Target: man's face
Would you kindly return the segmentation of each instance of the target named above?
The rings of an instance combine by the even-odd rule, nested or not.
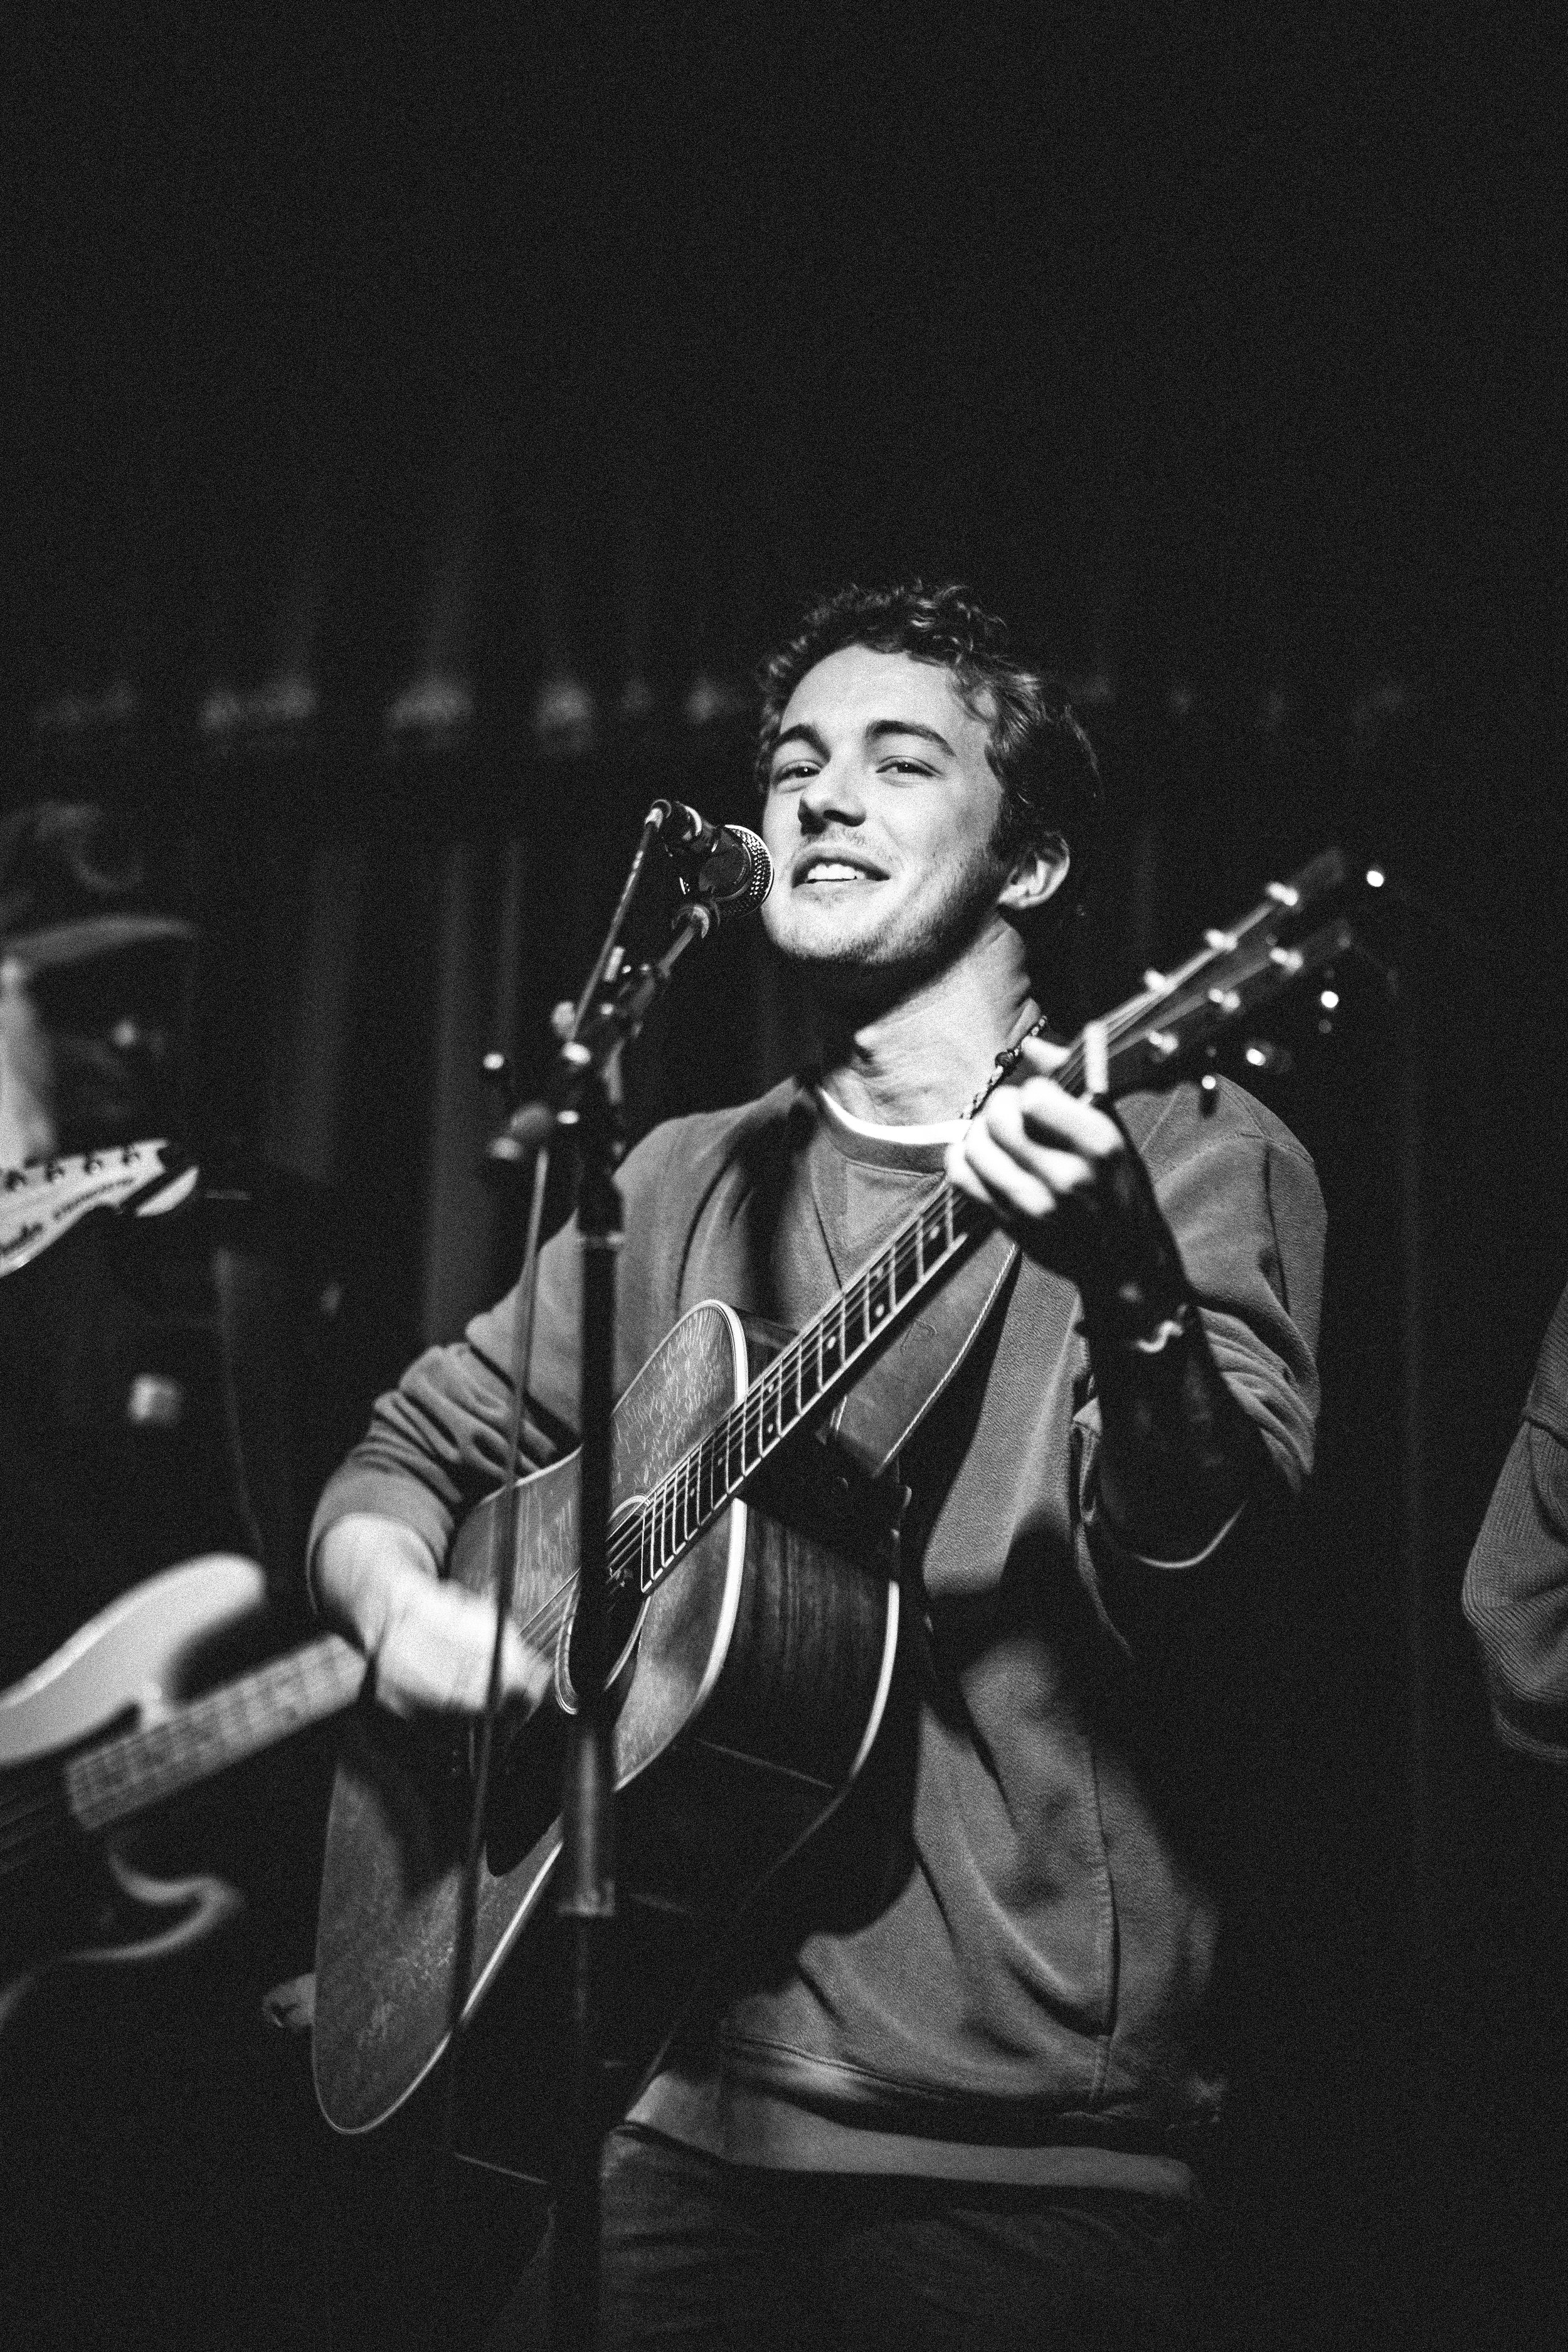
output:
[[[824,657],[799,683],[785,708],[772,760],[762,829],[776,869],[773,887],[762,913],[773,943],[836,994],[888,999],[959,960],[992,919],[1008,870],[993,847],[1002,806],[1002,788],[986,758],[987,726],[966,709],[945,668],[853,645]]]

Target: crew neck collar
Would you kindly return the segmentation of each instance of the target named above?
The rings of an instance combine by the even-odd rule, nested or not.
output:
[[[946,1121],[902,1124],[867,1121],[849,1112],[828,1092],[819,1069],[812,1078],[813,1095],[837,1145],[850,1157],[891,1166],[942,1167],[950,1144],[963,1133],[986,1094],[1005,1076],[1009,1075],[1018,1057],[1023,1038],[1044,1029],[1046,1018],[1032,998],[1026,1001],[1002,1050],[998,1053],[990,1076],[962,1116]]]
[[[846,1157],[868,1164],[921,1171],[941,1171],[950,1144],[963,1132],[964,1120],[898,1125],[863,1120],[847,1112],[819,1081],[814,1087],[814,1097],[830,1138]]]

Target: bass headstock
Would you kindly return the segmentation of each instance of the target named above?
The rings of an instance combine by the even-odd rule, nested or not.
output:
[[[103,1208],[145,1216],[161,1214],[183,1205],[195,1192],[201,1172],[164,1139],[133,1142],[20,1167],[0,1170],[0,1277],[29,1264],[88,1213]]]

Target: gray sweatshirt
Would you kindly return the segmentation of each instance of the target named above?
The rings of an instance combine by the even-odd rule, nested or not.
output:
[[[845,1902],[889,1791],[870,1771],[823,1833],[818,1904],[808,1868],[789,1935],[689,2029],[635,2112],[643,2122],[740,2162],[1182,2192],[1223,2100],[1223,2063],[1210,2011],[1224,1908],[1204,1791],[1226,1753],[1205,1728],[1215,1674],[1237,1591],[1283,1572],[1286,1509],[1256,1506],[1198,1560],[1153,1564],[1113,1540],[1098,1508],[1094,1383],[1071,1284],[1026,1261],[986,1334],[910,1450],[916,1539],[905,1559],[913,1693],[899,1865]],[[620,1170],[626,1234],[617,1298],[617,1386],[623,1388],[681,1315],[705,1297],[792,1325],[813,1314],[909,1213],[942,1162],[942,1143],[855,1132],[809,1087],[789,1082],[748,1107],[668,1122],[638,1143]],[[1286,1508],[1310,1470],[1324,1213],[1310,1158],[1279,1120],[1237,1087],[1129,1097],[1121,1108],[1178,1244],[1221,1370],[1261,1432]],[[325,1490],[313,1535],[351,1510],[404,1518],[443,1557],[459,1516],[503,1475],[509,1410],[510,1301],[500,1302],[452,1347],[428,1351],[376,1405],[369,1431]],[[527,1442],[541,1461],[576,1418],[579,1251],[570,1225],[542,1253]]]

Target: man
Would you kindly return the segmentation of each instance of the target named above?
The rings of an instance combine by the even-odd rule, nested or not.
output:
[[[1478,1642],[1496,1736],[1513,1761],[1494,1778],[1485,1811],[1491,1909],[1470,1964],[1469,2012],[1486,2020],[1469,2066],[1469,2131],[1461,2142],[1484,2189],[1469,2242],[1485,2246],[1496,2270],[1496,2307],[1509,2311],[1511,2340],[1549,2342],[1561,2333],[1563,2281],[1568,2273],[1568,2075],[1563,2019],[1563,1956],[1568,1949],[1568,1292],[1563,1291],[1545,1331],[1521,1418],[1468,1564],[1462,1589],[1463,1609]],[[1456,2090],[1456,2113],[1466,2118],[1464,2079]]]
[[[870,1861],[890,1791],[853,1792],[826,1836],[819,1900],[807,1870],[789,1939],[691,2026],[605,2151],[605,2342],[997,2345],[1156,2340],[1171,2312],[1186,2210],[1223,2090],[1207,2008],[1219,1918],[1181,1809],[1190,1711],[1154,1696],[1185,1615],[1203,1626],[1239,1559],[1265,1576],[1311,1453],[1322,1207],[1306,1154],[1271,1115],[1230,1087],[1129,1099],[1120,1118],[1060,1089],[1030,981],[1030,943],[1076,890],[1099,795],[1091,754],[1071,714],[1004,650],[1002,627],[959,589],[847,592],[816,608],[766,670],[760,749],[763,831],[777,873],[763,920],[811,992],[821,1033],[821,1067],[745,1107],[657,1129],[626,1159],[618,1327],[623,1385],[682,1311],[706,1295],[794,1324],[819,1307],[945,1171],[1021,1244],[1016,1280],[901,1459],[913,1717],[899,1867]],[[458,1514],[502,1472],[510,1319],[505,1305],[411,1368],[321,1501],[313,1560],[319,1601],[375,1658],[377,1694],[399,1710],[478,1706],[489,1663],[489,1612],[437,1573]],[[533,1350],[534,1435],[575,1413],[576,1242],[569,1231],[543,1253]],[[543,1689],[543,1664],[512,1638],[504,1674],[520,1703]]]

